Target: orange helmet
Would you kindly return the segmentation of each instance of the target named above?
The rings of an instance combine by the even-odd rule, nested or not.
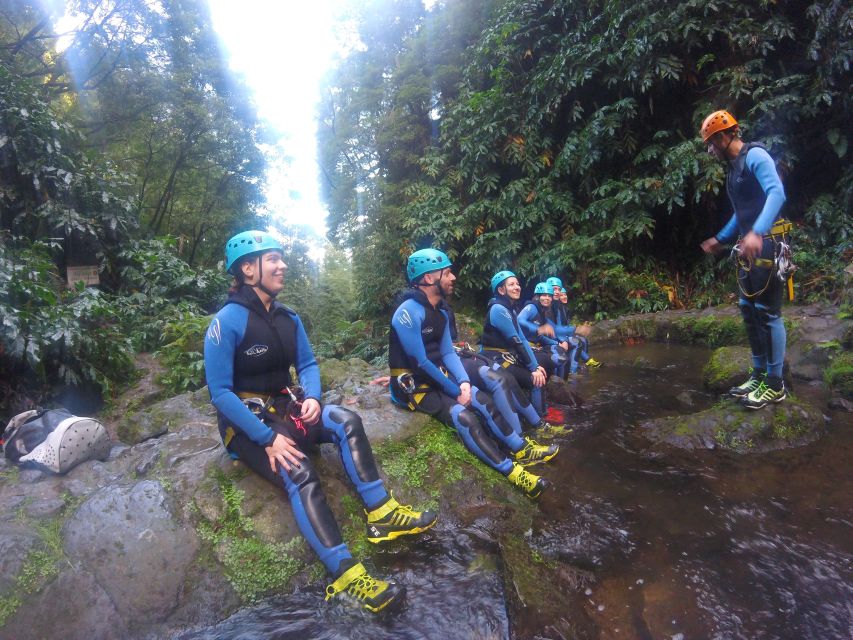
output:
[[[700,133],[703,139],[703,143],[707,143],[709,139],[716,133],[730,128],[738,124],[737,120],[728,112],[724,110],[719,110],[712,113],[706,117],[701,126]]]

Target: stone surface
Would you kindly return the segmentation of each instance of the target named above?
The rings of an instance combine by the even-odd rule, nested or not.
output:
[[[703,369],[703,382],[706,388],[717,393],[723,393],[732,387],[740,384],[745,381],[748,368],[751,358],[751,353],[748,347],[720,347],[714,351],[709,361]]]
[[[175,521],[167,493],[159,482],[144,480],[134,484],[109,487],[98,492],[80,506],[64,527],[65,551],[71,561],[89,567],[127,624],[137,626],[166,617],[177,604],[186,571],[194,559],[198,546],[195,534]]]
[[[743,408],[734,400],[723,400],[711,409],[692,414],[655,419],[641,423],[639,427],[644,436],[653,442],[685,450],[706,449],[722,449],[743,453],[755,453],[799,446],[818,439],[825,429],[825,419],[821,411],[809,404],[790,397],[781,403],[769,405],[760,410],[750,411]]]

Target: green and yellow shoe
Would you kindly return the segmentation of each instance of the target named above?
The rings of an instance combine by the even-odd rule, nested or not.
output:
[[[373,511],[367,512],[367,537],[369,542],[374,543],[394,539],[400,536],[418,534],[432,527],[437,519],[437,514],[429,511],[419,512],[414,510],[408,505],[401,505],[392,496],[387,502]]]
[[[528,497],[533,498],[538,498],[544,490],[550,486],[550,483],[545,479],[528,472],[524,467],[516,463],[507,478],[511,482],[516,486],[523,490]]]
[[[602,363],[598,361],[591,357],[585,362],[586,366],[590,368],[598,368],[602,366]]]
[[[375,613],[383,610],[396,600],[398,601],[405,593],[405,587],[392,582],[383,581],[370,576],[363,564],[357,563],[340,575],[332,584],[327,586],[325,600],[329,600],[339,593],[345,593],[361,603],[364,608]]]
[[[513,454],[514,461],[519,464],[525,466],[529,466],[547,462],[556,456],[559,450],[559,445],[542,445],[524,435],[525,444],[523,448]]]
[[[744,398],[753,392],[757,390],[766,377],[766,373],[762,372],[757,372],[751,369],[750,370],[750,376],[745,382],[740,385],[733,387],[728,390],[727,395],[736,398]]]
[[[783,383],[779,390],[774,389],[765,382],[762,381],[756,390],[750,393],[743,399],[742,403],[745,408],[753,410],[761,409],[769,403],[778,403],[784,400],[787,396],[786,388]]]

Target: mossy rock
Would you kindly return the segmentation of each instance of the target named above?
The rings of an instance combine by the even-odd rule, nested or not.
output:
[[[853,398],[853,353],[848,351],[837,354],[831,361],[824,374],[824,378],[827,384],[833,389],[848,399]]]
[[[695,414],[662,418],[644,422],[640,426],[647,438],[656,443],[687,450],[704,449],[721,449],[743,454],[791,448],[804,445],[817,439],[825,432],[825,419],[822,412],[813,406],[792,396],[781,403],[769,405],[758,411],[746,410],[734,400],[724,399],[710,409]]]
[[[329,358],[322,361],[320,365],[321,384],[323,389],[327,389],[336,383],[344,380],[349,370],[349,366],[347,362],[333,358]]]
[[[751,353],[749,348],[737,346],[718,347],[713,353],[709,361],[703,369],[703,382],[706,388],[719,393],[724,392],[733,386],[742,383],[751,361]]]
[[[746,344],[746,335],[743,323],[740,318],[728,316],[705,315],[703,316],[686,316],[678,319],[672,324],[670,339],[677,342],[704,345],[713,348],[729,345]]]

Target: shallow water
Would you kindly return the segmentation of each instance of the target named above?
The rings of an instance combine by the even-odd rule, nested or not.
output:
[[[545,473],[560,489],[545,495],[529,543],[546,558],[558,559],[591,572],[592,582],[585,594],[586,613],[594,623],[593,637],[686,640],[690,638],[853,639],[853,499],[850,494],[853,423],[848,415],[834,414],[829,433],[818,443],[788,451],[742,457],[715,451],[665,455],[653,452],[633,428],[642,419],[703,410],[717,399],[701,390],[701,368],[708,356],[707,350],[673,345],[645,344],[594,351],[606,366],[570,381],[571,388],[585,400],[582,408],[571,411],[574,429]],[[180,638],[482,638],[533,637],[548,624],[511,628],[490,534],[477,526],[458,528],[447,522],[423,544],[403,547],[376,560],[380,574],[394,574],[410,591],[402,611],[377,618],[342,603],[324,604],[320,586],[269,600],[241,611],[215,627],[184,634]],[[813,392],[804,385],[795,390],[805,397]]]

